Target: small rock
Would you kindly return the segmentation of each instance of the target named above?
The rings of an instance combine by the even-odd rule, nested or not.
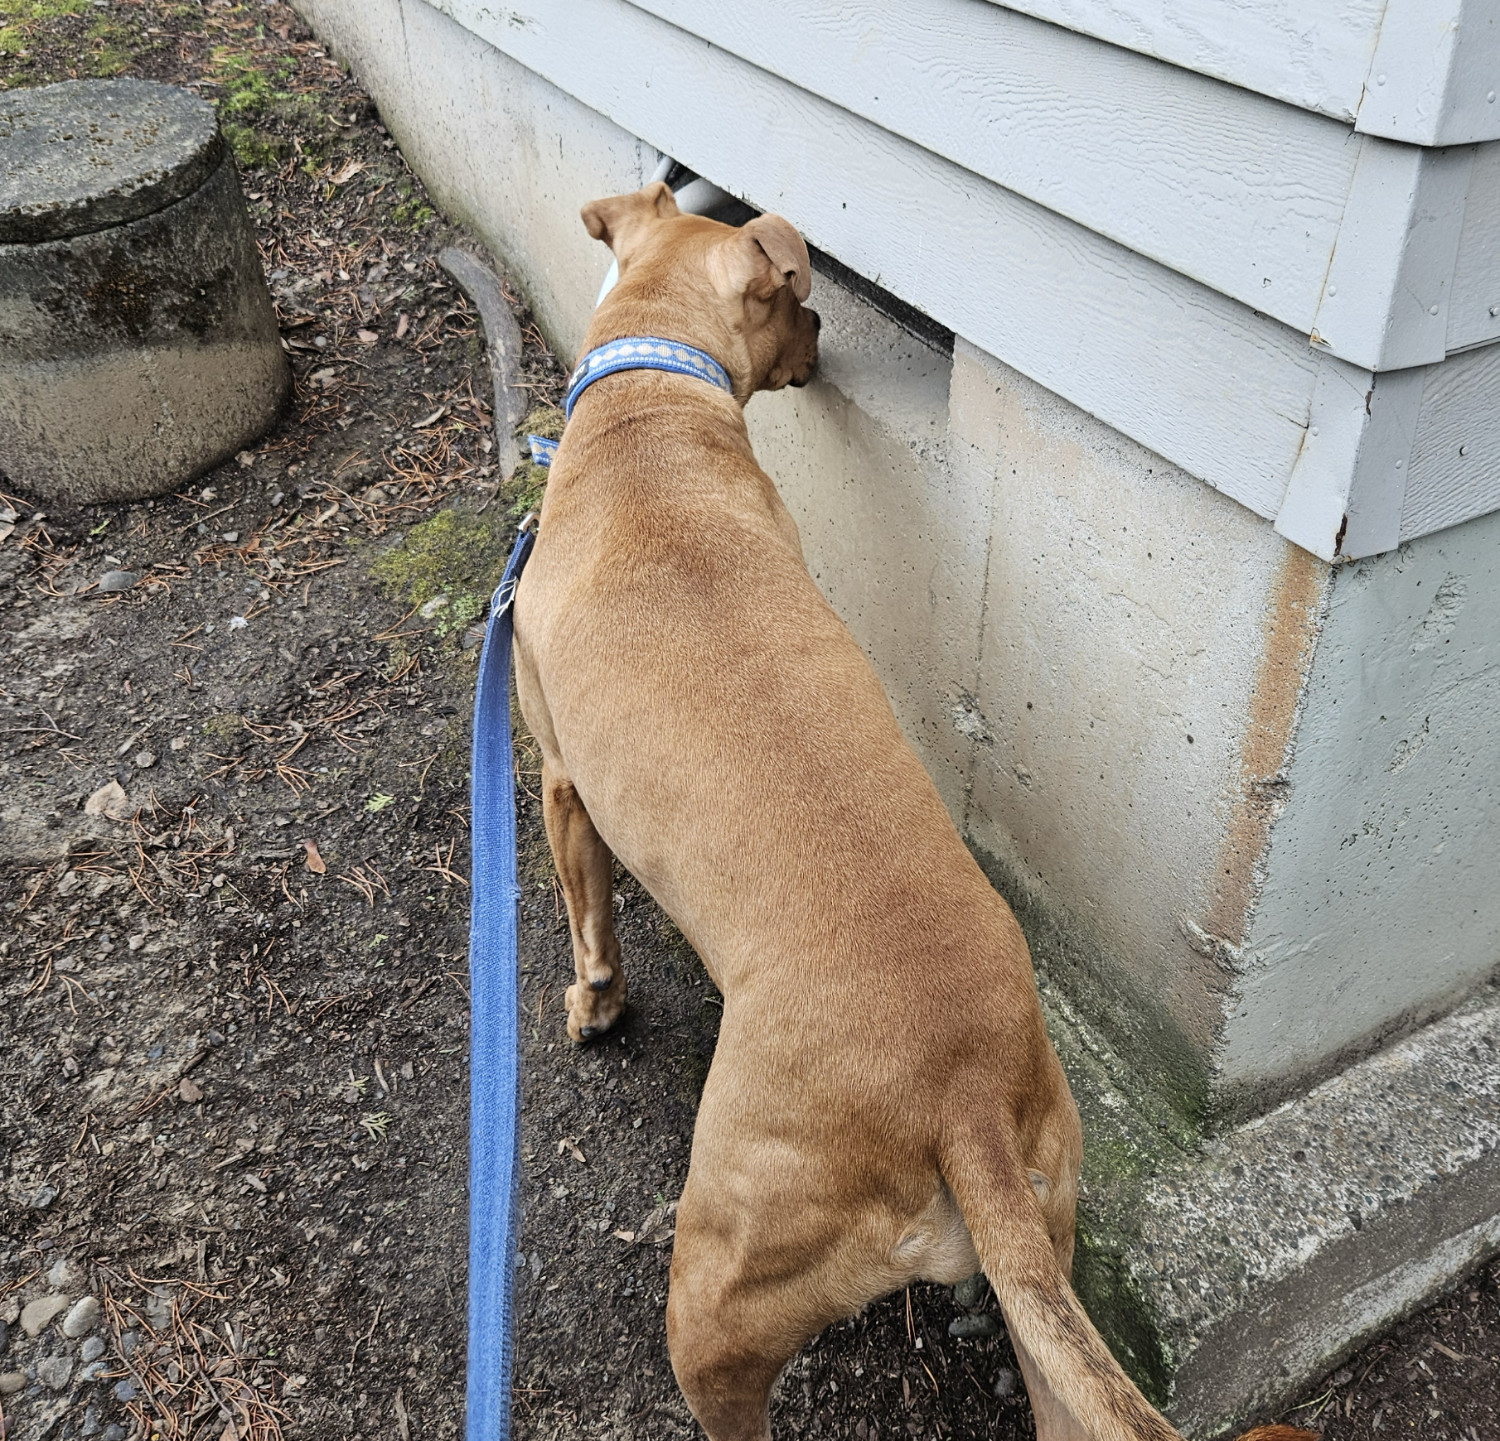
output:
[[[128,950],[133,953],[139,950],[145,945],[147,937],[144,933],[139,933],[128,938],[127,942]]]
[[[125,1441],[127,1433],[124,1427],[118,1423],[113,1423],[104,1429],[102,1436],[102,1441]]]
[[[3,1354],[7,1346],[9,1335],[9,1324],[4,1320],[0,1318],[0,1354]]]
[[[17,1371],[0,1374],[0,1395],[12,1395],[22,1390],[26,1384],[25,1372]]]
[[[178,1088],[179,1097],[184,1103],[195,1104],[203,1099],[202,1089],[188,1077],[183,1077],[179,1083]]]
[[[419,615],[424,619],[431,619],[442,609],[450,604],[449,597],[445,595],[437,595],[425,602],[419,609]]]
[[[106,571],[99,579],[97,589],[100,594],[123,592],[134,586],[140,578],[138,573],[115,569]]]
[[[222,539],[227,543],[233,544],[237,542],[239,537],[238,531],[231,530],[227,532],[222,533]]]
[[[170,743],[170,749],[174,752],[179,752],[187,748],[190,743],[189,738],[180,736],[172,739]]]
[[[84,1296],[74,1304],[65,1317],[61,1328],[64,1335],[70,1339],[77,1339],[83,1336],[93,1328],[99,1317],[101,1310],[100,1304],[93,1296]]]
[[[83,1363],[89,1363],[99,1360],[104,1354],[106,1347],[104,1340],[97,1336],[90,1336],[83,1343],[80,1353]]]
[[[67,1297],[54,1295],[36,1299],[26,1305],[21,1312],[20,1321],[23,1330],[28,1337],[33,1339],[40,1334],[55,1317],[67,1309],[69,1303]]]
[[[36,1366],[36,1373],[39,1380],[54,1391],[60,1391],[66,1388],[72,1376],[73,1364],[72,1360],[65,1356],[52,1356],[39,1361]]]
[[[961,1339],[972,1339],[998,1335],[1000,1328],[997,1320],[992,1314],[982,1313],[978,1315],[968,1315],[957,1317],[948,1326],[948,1336]]]
[[[988,1287],[988,1283],[983,1272],[976,1272],[958,1283],[952,1291],[957,1304],[967,1309],[971,1309],[983,1303]]]
[[[34,1210],[46,1210],[57,1197],[59,1192],[57,1187],[49,1183],[45,1183],[35,1192],[28,1203],[30,1208]]]
[[[132,1329],[123,1333],[120,1338],[120,1350],[123,1357],[128,1359],[133,1356],[140,1343],[140,1336],[138,1331]]]
[[[100,1420],[97,1406],[89,1406],[85,1410],[81,1432],[81,1436],[91,1436],[96,1435],[100,1428],[99,1424]]]
[[[134,1399],[137,1393],[134,1385],[128,1377],[118,1381],[113,1388],[113,1394],[118,1401],[128,1402]]]
[[[83,1275],[78,1266],[65,1256],[59,1256],[48,1271],[47,1282],[49,1289],[55,1292],[75,1292],[82,1289]]]
[[[997,1398],[1004,1399],[1015,1393],[1019,1380],[1017,1373],[1013,1368],[1001,1368],[997,1374],[993,1386],[993,1392]]]
[[[249,468],[255,463],[256,455],[252,452],[247,450],[243,450],[236,455],[237,463],[243,468]]]
[[[84,1365],[79,1373],[79,1382],[90,1382],[96,1379],[105,1372],[109,1363],[103,1359],[99,1359]]]
[[[157,756],[146,749],[137,753],[133,758],[133,765],[138,769],[149,769],[157,763]]]

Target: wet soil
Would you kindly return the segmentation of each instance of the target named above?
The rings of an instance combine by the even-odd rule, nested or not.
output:
[[[461,1431],[465,1310],[467,734],[482,606],[541,474],[495,474],[479,321],[434,259],[454,239],[391,143],[368,99],[285,6],[131,0],[0,0],[0,76],[5,86],[127,72],[187,84],[216,100],[235,145],[297,386],[286,416],[258,446],[174,495],[134,506],[52,507],[0,476],[0,806],[0,1437],[443,1438]],[[525,1226],[518,1269],[517,1436],[655,1438],[697,1434],[672,1380],[662,1329],[673,1201],[684,1182],[694,1112],[717,1034],[718,1000],[695,955],[629,876],[620,874],[616,902],[633,1003],[617,1033],[585,1050],[567,1043],[560,1002],[571,972],[566,925],[541,830],[534,751],[518,742],[523,933]],[[822,1335],[782,1377],[772,1414],[780,1436],[1023,1438],[1033,1429],[1004,1333],[956,1339],[951,1322],[994,1312],[993,1299],[919,1286]],[[1339,1441],[1405,1436],[1500,1441],[1500,1274],[1491,1269],[1350,1360],[1289,1415]],[[516,296],[538,426],[554,425],[561,373]]]

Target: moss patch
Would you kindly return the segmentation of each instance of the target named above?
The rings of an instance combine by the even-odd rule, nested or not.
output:
[[[0,19],[24,25],[33,22],[56,19],[84,13],[91,8],[90,0],[0,0]]]
[[[1072,1281],[1076,1293],[1118,1360],[1149,1400],[1160,1409],[1169,1402],[1173,1367],[1159,1330],[1151,1321],[1151,1310],[1118,1252],[1094,1234],[1085,1211],[1079,1209],[1077,1238],[1078,1242]]]
[[[26,48],[34,28],[45,23],[84,13],[91,8],[88,0],[0,0],[0,54],[17,54]]]
[[[560,440],[565,423],[565,416],[560,408],[548,405],[538,405],[529,412],[518,429],[524,458],[511,477],[501,485],[500,494],[511,514],[518,520],[528,512],[538,510],[541,505],[549,473],[547,468],[536,465],[530,461],[526,441],[528,434],[554,440]]]
[[[431,607],[426,618],[439,636],[448,635],[478,619],[503,572],[513,529],[509,517],[491,514],[467,514],[448,508],[413,528],[402,543],[376,559],[370,572],[385,594],[403,601],[409,608]]]

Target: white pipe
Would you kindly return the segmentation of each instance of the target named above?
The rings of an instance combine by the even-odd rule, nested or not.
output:
[[[726,192],[701,177],[693,175],[674,194],[679,210],[688,214],[707,214],[732,197]],[[596,309],[618,280],[618,262],[613,258],[596,298]],[[676,165],[672,157],[663,155],[648,183],[666,179]]]

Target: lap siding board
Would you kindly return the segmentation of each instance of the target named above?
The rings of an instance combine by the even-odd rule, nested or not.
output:
[[[1400,508],[1414,477],[1402,455],[1397,486],[1370,442],[1379,424],[1375,363],[1351,364],[1308,344],[1308,335],[815,93],[623,0],[545,0],[520,24],[480,0],[441,0],[434,6],[566,92],[762,208],[782,210],[821,248],[990,352],[1268,518],[1281,516],[1281,532],[1325,558],[1383,548],[1408,530]],[[1455,196],[1470,171],[1471,150],[1453,159],[1353,136],[1347,129],[1323,120],[1358,154],[1349,179],[1355,193],[1366,170],[1373,206],[1334,248],[1329,275],[1338,274],[1342,247],[1350,273],[1365,272],[1376,254],[1384,263],[1378,287],[1394,301],[1413,285],[1448,292],[1465,215]],[[1462,391],[1475,413],[1425,420],[1427,430],[1469,431],[1493,405],[1500,380],[1465,356],[1449,362],[1480,378]],[[1340,397],[1345,409],[1322,446],[1307,446],[1314,408]],[[1439,235],[1455,256],[1448,267],[1429,250],[1403,250],[1419,209],[1425,236]],[[1482,486],[1427,511],[1466,519],[1491,504]],[[1375,323],[1362,322],[1378,351],[1400,327]],[[1424,344],[1441,357],[1445,328],[1428,326]],[[707,114],[734,114],[734,125],[704,125]],[[1332,316],[1345,301],[1336,292],[1319,303]],[[1432,307],[1414,307],[1417,334]],[[1474,284],[1483,284],[1485,266],[1468,265]],[[648,0],[665,11],[679,0]]]

